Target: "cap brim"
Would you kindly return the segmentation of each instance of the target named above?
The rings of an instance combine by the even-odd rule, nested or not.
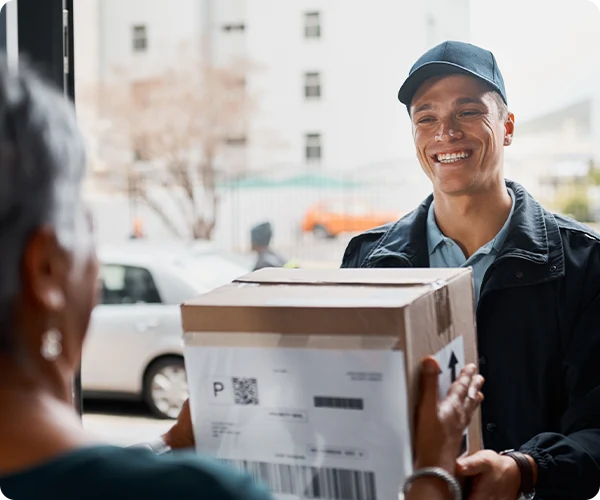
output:
[[[426,63],[414,71],[406,80],[401,87],[398,93],[398,99],[404,104],[409,107],[412,100],[419,87],[428,79],[437,76],[455,74],[464,74],[472,76],[487,83],[500,93],[502,97],[502,92],[495,83],[473,72],[468,69],[450,62],[439,61],[435,62]]]

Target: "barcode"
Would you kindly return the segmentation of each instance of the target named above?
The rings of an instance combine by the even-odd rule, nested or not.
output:
[[[314,406],[317,408],[346,409],[353,410],[364,410],[364,403],[363,399],[355,398],[340,398],[336,397],[314,396]]]
[[[221,460],[224,462],[252,476],[255,480],[268,486],[272,493],[279,494],[295,495],[301,498],[329,500],[377,500],[376,491],[375,476],[374,472],[328,468],[322,468],[237,460]]]

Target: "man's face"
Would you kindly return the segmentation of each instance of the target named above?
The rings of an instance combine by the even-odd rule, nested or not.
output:
[[[434,191],[451,195],[472,194],[483,191],[503,178],[504,146],[510,145],[514,128],[514,117],[511,113],[504,119],[500,115],[500,110],[492,92],[478,79],[464,74],[430,78],[421,86],[413,98],[410,108],[414,139],[418,158],[424,171],[433,183]]]

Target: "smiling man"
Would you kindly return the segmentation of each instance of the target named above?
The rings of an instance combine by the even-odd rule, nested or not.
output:
[[[461,42],[446,42],[428,51],[415,63],[397,96],[409,111],[418,161],[433,185],[433,193],[416,210],[395,223],[365,233],[350,241],[342,267],[473,267],[481,373],[486,379],[486,398],[482,406],[485,450],[457,462],[457,474],[472,478],[471,500],[531,498],[556,499],[590,499],[600,488],[600,280],[600,238],[578,222],[546,212],[522,186],[504,179],[504,149],[513,142],[514,115],[508,111],[504,82],[492,52]]]

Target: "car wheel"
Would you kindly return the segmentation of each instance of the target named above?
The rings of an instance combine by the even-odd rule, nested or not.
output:
[[[313,228],[313,234],[316,238],[321,239],[326,239],[331,238],[331,235],[325,226],[318,224],[320,225],[315,225]]]
[[[149,408],[156,417],[164,419],[173,419],[177,418],[185,401],[188,397],[188,387],[183,358],[174,357],[159,359],[150,366],[147,371],[144,382],[144,398]]]

